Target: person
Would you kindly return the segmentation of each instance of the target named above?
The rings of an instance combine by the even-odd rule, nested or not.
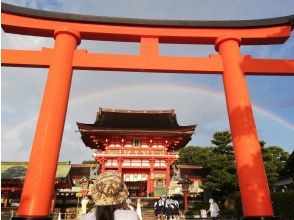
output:
[[[179,204],[177,200],[174,200],[174,211],[173,209],[174,218],[177,220],[179,220]]]
[[[168,220],[172,219],[173,213],[173,208],[172,201],[169,196],[165,201],[165,211],[166,217],[164,217]]]
[[[160,196],[159,200],[154,203],[155,213],[155,215],[157,219],[161,219],[162,212],[163,202],[161,197]]]
[[[142,213],[141,208],[142,206],[140,198],[138,198],[137,201],[137,207],[136,212],[140,220],[142,220]]]
[[[87,213],[87,206],[89,202],[89,200],[87,196],[85,196],[82,198],[81,205],[81,214],[84,215]]]
[[[164,218],[165,220],[166,216],[166,206],[165,208],[166,204],[166,197],[167,196],[163,195],[162,200],[162,205],[163,203],[162,210],[162,215]]]
[[[208,211],[207,210],[207,214],[209,211],[212,219],[217,219],[219,214],[219,210],[220,211],[218,206],[217,203],[214,202],[212,198],[210,200],[209,198],[210,207]]]
[[[126,208],[134,211],[134,208],[131,204],[131,200],[129,197],[126,201],[126,205],[127,207]]]
[[[94,212],[89,212],[88,214],[84,215],[79,219],[83,220],[127,220],[125,219],[132,220],[139,220],[139,218],[135,211],[123,209],[123,204],[128,197],[129,194],[126,186],[118,172],[113,170],[109,170],[104,172],[97,177],[93,184],[91,188],[91,193],[94,203],[95,201],[96,208]]]

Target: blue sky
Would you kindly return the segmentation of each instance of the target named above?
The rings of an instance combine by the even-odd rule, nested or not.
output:
[[[205,146],[210,146],[211,135],[216,131],[229,129],[221,76],[213,75],[201,75],[141,73],[128,73],[93,71],[75,71],[74,73],[64,134],[59,161],[69,160],[77,163],[91,158],[92,151],[84,146],[80,138],[75,122],[93,123],[99,107],[135,109],[175,109],[180,125],[198,124],[196,131],[190,144]],[[45,10],[106,16],[160,19],[221,20],[251,19],[284,16],[294,14],[294,5],[292,0],[269,0],[265,1],[253,0],[242,1],[196,0],[177,1],[173,0],[132,0],[116,1],[112,0],[56,1],[45,0],[41,1],[14,1],[5,1],[12,4]],[[1,126],[2,160],[16,160],[27,161],[30,153],[35,127],[48,69],[12,68],[2,67],[1,76],[1,111],[2,115]],[[273,77],[249,76],[247,80],[254,111],[259,138],[266,141],[268,145],[277,145],[292,153],[294,146],[294,77]],[[284,45],[258,46],[241,46],[241,52],[257,58],[277,58],[294,59],[294,37],[290,37]],[[47,38],[23,36],[7,34],[2,31],[1,36],[2,48],[38,50],[42,47],[53,47],[54,41]],[[79,45],[79,49],[85,48],[92,52],[99,52],[112,53],[121,52],[135,54],[139,52],[139,45],[135,43],[121,43],[84,41]],[[165,55],[206,56],[215,52],[213,46],[186,45],[160,45],[160,54]]]

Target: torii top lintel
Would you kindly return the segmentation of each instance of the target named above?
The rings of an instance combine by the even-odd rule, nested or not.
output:
[[[251,20],[219,21],[172,20],[163,20],[141,19],[81,15],[38,10],[1,3],[2,9],[2,27],[4,31],[13,33],[52,37],[55,30],[63,26],[72,26],[75,30],[79,31],[83,39],[109,40],[128,41],[140,41],[141,37],[158,37],[160,43],[173,43],[214,44],[217,37],[222,35],[229,36],[236,36],[242,39],[242,44],[271,44],[282,43],[290,36],[291,28],[294,23],[294,15],[282,17],[265,19]]]
[[[44,11],[20,7],[2,3],[2,27],[5,32],[26,35],[52,37],[61,30],[69,30],[78,40],[100,40],[128,42],[140,42],[140,54],[136,55],[124,54],[112,54],[90,53],[82,49],[75,50],[72,65],[73,69],[151,72],[172,73],[190,73],[223,74],[223,67],[221,58],[218,54],[207,57],[188,57],[162,56],[159,52],[159,43],[190,44],[211,44],[218,48],[221,39],[228,39],[233,38],[238,40],[241,45],[283,44],[290,35],[294,22],[294,15],[284,17],[254,20],[226,21],[199,21],[177,20],[157,20],[122,18],[81,15],[56,12]],[[44,48],[40,51],[2,49],[2,58],[1,62],[3,66],[16,66],[49,68],[54,54],[54,49]],[[249,56],[242,56],[242,70],[247,75],[294,75],[294,61],[282,59],[253,59]]]

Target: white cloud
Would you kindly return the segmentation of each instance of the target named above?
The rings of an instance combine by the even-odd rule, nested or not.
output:
[[[229,127],[225,104],[224,100],[211,95],[216,93],[202,92],[208,90],[218,91],[219,97],[223,96],[223,91],[221,77],[217,76],[161,74],[151,73],[121,73],[97,71],[74,71],[69,105],[60,155],[60,160],[70,160],[74,162],[91,159],[91,150],[85,147],[80,138],[80,134],[75,132],[76,128],[75,121],[93,123],[95,118],[98,107],[108,107],[134,109],[175,109],[180,125],[198,124],[192,143],[199,145],[210,145],[210,140],[213,133],[218,130],[225,130]],[[197,4],[193,1],[162,1],[129,1],[130,5],[123,1],[59,1],[59,4],[53,4],[48,1],[27,1],[19,4],[63,11],[78,12],[89,14],[150,18],[199,19],[228,19],[233,18],[237,19],[253,17],[269,17],[273,15],[282,15],[293,11],[293,6],[287,6],[288,1],[279,2],[277,11],[267,7],[260,11],[261,1],[237,1],[233,4],[228,4],[228,1],[212,1],[213,3],[205,1]],[[46,80],[47,69],[13,68],[2,68],[1,78],[2,90],[2,160],[28,160],[31,145],[33,140],[34,130]],[[258,128],[262,132],[262,136],[270,145],[271,141],[278,144],[284,145],[286,150],[291,150],[291,145],[294,141],[290,131],[263,116],[257,116]],[[39,50],[43,47],[53,47],[54,39],[6,34],[2,32],[2,48]],[[78,48],[88,48],[90,52],[104,52],[113,53],[122,51],[133,54],[137,54],[139,50],[138,44],[99,42],[84,41]],[[213,47],[199,47],[192,45],[187,50],[187,46],[177,46],[162,45],[160,49],[162,54],[194,56],[206,56],[213,51]],[[244,48],[246,53],[267,57],[276,56],[293,56],[293,37],[277,51],[267,47],[258,47],[258,49]],[[270,95],[274,92],[275,83],[268,81],[266,86],[261,82],[253,84],[253,80],[249,80],[253,86],[251,95],[262,94],[266,89]],[[277,136],[272,133],[273,126],[280,135],[282,132],[285,136]],[[293,78],[284,82],[285,87],[292,85]],[[207,8],[213,4],[218,11]],[[287,93],[285,100],[293,95]],[[293,120],[293,115],[289,114],[289,120]],[[255,102],[263,101],[260,97]],[[275,4],[272,0],[268,4]]]

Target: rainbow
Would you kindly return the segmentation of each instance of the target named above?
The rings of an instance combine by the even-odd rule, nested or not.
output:
[[[214,98],[225,102],[224,92],[222,91],[200,86],[191,85],[183,84],[165,84],[159,83],[161,84],[156,84],[126,85],[118,87],[111,88],[109,87],[95,90],[77,97],[70,99],[69,104],[69,109],[74,107],[86,101],[93,99],[98,99],[102,96],[108,94],[120,94],[125,92],[136,91],[148,91],[153,90],[172,91],[193,92],[203,96]],[[261,107],[254,103],[253,104],[253,111],[260,114],[265,117],[294,132],[294,125],[290,123],[280,116],[273,113],[266,109]],[[37,118],[35,115],[28,118],[28,119],[10,127],[7,132],[2,130],[2,138],[6,138],[10,136],[15,130],[34,124]]]

